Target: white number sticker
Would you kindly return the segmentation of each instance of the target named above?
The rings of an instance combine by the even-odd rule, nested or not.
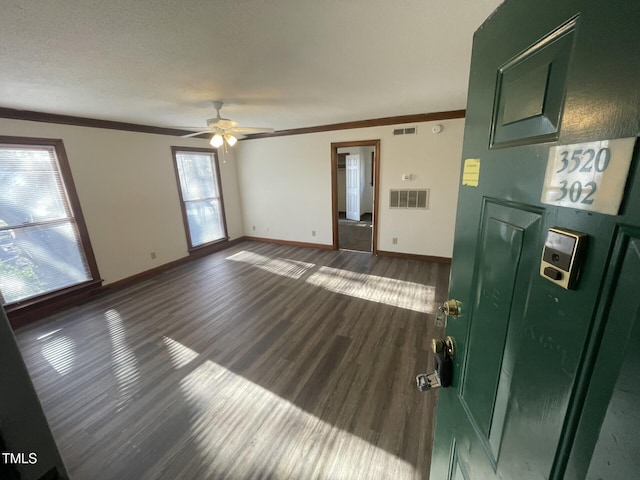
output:
[[[632,138],[616,139],[553,147],[549,151],[546,173],[541,196],[542,203],[598,212],[606,214],[617,215],[622,199],[636,139]]]

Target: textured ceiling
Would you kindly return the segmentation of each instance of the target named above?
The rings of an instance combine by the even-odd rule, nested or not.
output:
[[[465,108],[472,34],[502,1],[498,0],[221,0],[2,0],[0,19],[0,107],[4,107],[159,126],[201,126],[216,113],[207,102],[215,98],[226,101],[222,113],[244,125],[286,129],[400,115]]]

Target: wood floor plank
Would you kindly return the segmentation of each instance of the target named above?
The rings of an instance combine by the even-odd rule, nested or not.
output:
[[[342,251],[330,251],[245,241],[228,249],[164,272],[139,284],[102,296],[18,331],[16,337],[72,479],[89,480],[128,478],[155,479],[427,479],[428,475],[436,398],[435,392],[424,394],[415,390],[414,375],[434,367],[429,349],[432,337],[443,332],[433,324],[436,306],[447,298],[449,266]]]

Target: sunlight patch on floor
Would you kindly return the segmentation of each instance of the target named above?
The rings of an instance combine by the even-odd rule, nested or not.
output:
[[[49,340],[42,346],[41,351],[44,357],[49,363],[59,374],[64,376],[72,371],[75,361],[75,345],[73,340],[65,335],[60,337],[56,337]],[[50,334],[40,337],[45,338],[56,332],[51,332]]]
[[[306,282],[332,292],[423,313],[435,313],[436,309],[435,300],[435,286],[427,285],[379,276],[354,272],[325,266],[321,266],[317,271],[310,275]],[[316,264],[281,258],[273,258],[246,251],[241,251],[225,259],[247,263],[268,272],[294,279],[299,279],[313,268]]]
[[[242,262],[249,264],[268,272],[294,279],[298,279],[315,266],[316,264],[282,258],[273,258],[264,256],[256,253],[246,251],[242,251],[225,258],[228,260]]]
[[[162,338],[170,356],[171,362],[175,369],[178,369],[186,365],[196,358],[199,354],[193,350],[167,336],[163,336]]]
[[[360,273],[322,266],[305,281],[311,284],[320,287],[332,292],[351,296],[374,302],[382,303],[423,313],[435,313],[435,286],[431,286],[384,277]]]
[[[400,480],[421,478],[411,464],[353,434],[324,422],[288,401],[209,360],[197,368],[180,382],[180,388],[194,412],[191,416],[192,432],[202,461],[197,473],[204,478],[246,478],[258,476],[273,478],[389,479]]]
[[[113,367],[116,378],[118,382],[119,392],[118,410],[125,408],[133,399],[139,388],[140,373],[139,370],[139,364],[135,354],[129,346],[126,340],[126,333],[121,316],[117,311],[112,309],[106,312],[105,316],[110,335],[112,346]]]

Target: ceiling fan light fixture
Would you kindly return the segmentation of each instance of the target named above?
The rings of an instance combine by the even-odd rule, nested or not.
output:
[[[221,117],[220,110],[223,104],[223,101],[213,101],[212,103],[217,112],[216,117],[207,119],[207,127],[174,127],[183,130],[190,130],[195,132],[182,135],[182,138],[186,138],[197,137],[203,134],[212,134],[213,136],[210,140],[210,144],[215,148],[233,146],[237,143],[238,135],[242,137],[244,134],[259,133],[271,133],[275,130],[271,128],[251,127],[239,127],[237,123],[230,119]]]
[[[224,141],[223,136],[218,133],[217,133],[211,138],[210,143],[212,147],[216,148],[222,146]]]
[[[224,136],[224,140],[226,141],[229,146],[234,146],[237,142],[237,138],[230,134],[225,134]]]

